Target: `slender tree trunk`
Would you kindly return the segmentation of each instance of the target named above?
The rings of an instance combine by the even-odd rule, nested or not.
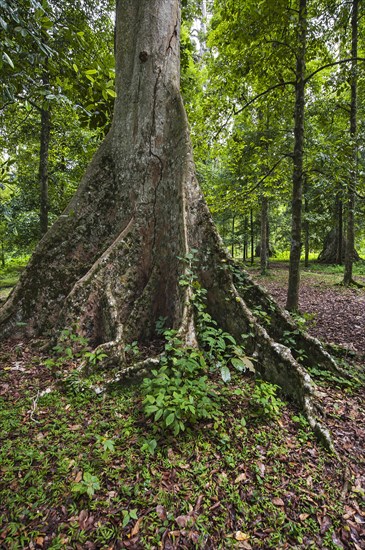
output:
[[[336,234],[337,232],[336,255],[336,264],[342,265],[343,261],[343,205],[341,197],[337,194],[336,201],[336,221],[337,229]]]
[[[268,205],[268,201],[267,197],[263,195],[261,201],[261,228],[260,251],[260,259],[261,275],[266,275],[268,266]]]
[[[300,0],[299,5],[298,28],[298,46],[296,70],[295,99],[295,112],[294,116],[295,120],[294,135],[295,141],[293,159],[294,164],[293,173],[292,208],[292,221],[288,287],[286,309],[294,311],[298,310],[300,274],[302,211],[303,167],[304,133],[305,97],[306,44],[307,26],[307,0]]]
[[[309,267],[309,237],[310,239],[309,230],[310,229],[308,217],[309,212],[308,189],[308,183],[306,177],[304,180],[304,202],[305,220],[304,225],[305,239],[304,243],[305,249],[305,258],[304,263],[305,267]]]
[[[247,216],[245,216],[244,221],[244,230],[243,249],[243,262],[247,262],[246,261],[248,257],[248,230],[249,232],[248,220]]]
[[[231,247],[231,252],[232,258],[234,258],[235,242],[235,216],[232,217],[231,234],[231,240],[232,238]]]
[[[202,18],[200,24],[201,35],[199,40],[200,50],[200,57],[202,57],[207,50],[206,44],[207,28],[207,7],[206,0],[201,0],[201,6]]]
[[[353,266],[355,246],[355,201],[357,181],[357,160],[358,155],[357,136],[357,63],[358,41],[358,6],[359,0],[353,0],[352,5],[351,27],[352,31],[352,45],[351,52],[352,56],[351,79],[351,96],[350,119],[350,132],[352,155],[352,167],[348,185],[347,198],[347,233],[345,259],[344,280],[344,285],[349,286],[353,281]]]
[[[5,257],[4,240],[2,240],[1,243],[1,264],[3,268],[4,268],[6,264]]]
[[[40,145],[39,172],[40,202],[40,233],[42,237],[48,231],[48,222],[49,202],[48,189],[49,177],[48,173],[49,159],[49,149],[50,139],[51,121],[50,110],[47,108],[41,108],[41,122]]]
[[[251,255],[251,265],[255,264],[254,263],[254,223],[253,214],[253,210],[251,207],[250,212],[250,235]]]

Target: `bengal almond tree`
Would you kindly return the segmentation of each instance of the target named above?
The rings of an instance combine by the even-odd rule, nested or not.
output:
[[[188,126],[180,91],[179,35],[180,23],[179,0],[118,0],[116,10],[116,97],[113,124],[110,131],[87,170],[74,197],[64,212],[40,242],[18,284],[1,311],[0,322],[3,337],[21,329],[30,335],[43,335],[76,322],[80,333],[88,337],[94,347],[107,352],[107,363],[118,365],[122,374],[140,366],[125,364],[125,345],[135,340],[143,343],[145,349],[157,349],[149,345],[156,340],[156,322],[161,316],[167,318],[169,326],[174,327],[187,345],[198,346],[199,338],[190,297],[192,287],[178,285],[187,265],[178,259],[195,250],[197,279],[207,292],[207,309],[218,324],[240,343],[245,335],[247,354],[254,358],[257,371],[261,376],[277,384],[303,408],[314,430],[330,445],[330,437],[318,417],[313,387],[305,366],[322,364],[325,368],[336,369],[336,364],[316,340],[296,329],[289,316],[258,286],[236,267],[223,247],[195,177]],[[295,348],[305,352],[305,363],[298,364],[295,349],[291,350],[283,345],[285,331],[291,331],[296,341]],[[269,313],[264,324],[251,311],[258,306]],[[148,367],[148,357],[142,364]]]

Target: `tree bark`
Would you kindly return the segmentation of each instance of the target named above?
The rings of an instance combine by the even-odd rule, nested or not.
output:
[[[261,275],[266,275],[268,267],[268,205],[268,201],[267,197],[263,195],[261,201],[261,229],[260,252],[260,261]]]
[[[305,213],[304,230],[305,235],[304,242],[305,257],[304,258],[304,266],[309,268],[309,258],[310,236],[310,226],[308,218],[309,211],[308,188],[308,183],[306,177],[304,180],[304,209]]]
[[[41,237],[48,231],[48,219],[49,205],[48,186],[49,178],[48,174],[49,156],[50,133],[51,129],[51,117],[49,108],[41,108],[41,121],[40,144],[39,173],[40,201],[40,231]]]
[[[298,46],[296,69],[295,100],[295,112],[294,116],[295,120],[294,135],[295,140],[293,158],[294,166],[293,170],[292,215],[291,242],[289,270],[289,276],[286,309],[293,311],[298,311],[300,274],[301,238],[302,214],[303,165],[304,135],[305,97],[306,44],[307,36],[307,0],[299,0],[298,29]]]
[[[310,377],[291,351],[284,344],[286,330],[294,332],[300,349],[305,351],[307,366],[321,364],[334,370],[338,367],[317,341],[298,331],[284,311],[235,264],[224,248],[196,181],[187,121],[179,89],[179,39],[180,17],[179,0],[118,0],[116,18],[116,98],[113,124],[109,133],[87,170],[74,198],[59,219],[50,229],[39,244],[17,286],[0,312],[0,329],[3,336],[15,331],[19,322],[27,324],[19,330],[38,335],[76,324],[77,332],[86,336],[94,346],[107,353],[106,365],[119,367],[121,377],[136,371],[142,366],[126,364],[125,345],[136,340],[155,355],[156,322],[162,315],[187,345],[198,345],[194,314],[190,299],[191,288],[178,284],[187,266],[178,259],[195,249],[197,278],[207,293],[207,309],[220,327],[233,335],[237,342],[245,344],[247,354],[255,359],[259,375],[282,386],[283,390],[301,406],[313,428],[328,446],[332,446],[331,438],[322,423]],[[250,310],[256,304],[270,311],[270,322],[264,325]]]
[[[232,238],[231,247],[231,252],[232,258],[234,258],[235,242],[235,216],[232,217],[231,232],[231,240]]]
[[[336,264],[342,265],[343,261],[343,205],[342,200],[339,194],[336,197],[336,220],[338,239],[337,237],[336,256]]]
[[[253,214],[253,210],[251,207],[250,212],[250,237],[251,257],[251,265],[255,264],[254,263],[254,223]]]
[[[351,68],[351,94],[350,117],[350,134],[352,155],[352,167],[348,185],[347,198],[347,243],[345,256],[344,285],[349,286],[353,281],[353,262],[355,246],[355,201],[357,182],[357,165],[358,157],[357,134],[357,63],[358,41],[358,0],[353,0],[352,5],[351,28],[352,44],[351,53],[352,57]]]

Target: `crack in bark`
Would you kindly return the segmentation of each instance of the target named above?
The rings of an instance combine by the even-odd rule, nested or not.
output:
[[[161,77],[162,73],[161,68],[158,68],[158,72],[154,87],[153,95],[153,99],[152,120],[150,137],[149,144],[149,155],[157,160],[159,164],[159,171],[160,169],[159,179],[154,189],[153,208],[154,227],[153,231],[153,235],[152,250],[156,249],[155,248],[156,238],[156,230],[157,222],[156,209],[158,189],[163,178],[163,162],[159,155],[153,152],[152,147],[152,139],[154,134],[156,134],[156,112],[157,94],[159,81]],[[153,269],[155,262],[153,262]]]
[[[168,46],[166,50],[166,54],[169,50],[172,50],[172,48],[171,44],[173,40],[173,39],[177,37],[178,21],[176,21],[174,28],[173,33],[170,38]]]

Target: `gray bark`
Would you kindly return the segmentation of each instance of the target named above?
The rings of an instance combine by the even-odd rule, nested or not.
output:
[[[260,251],[260,261],[261,275],[266,275],[268,267],[268,254],[269,250],[268,235],[268,199],[263,194],[261,201],[261,228]]]
[[[348,286],[353,282],[353,262],[355,246],[355,203],[357,180],[357,159],[358,155],[357,136],[357,68],[358,42],[358,0],[353,0],[352,5],[351,30],[352,43],[351,54],[352,59],[351,66],[351,94],[350,117],[350,131],[352,155],[352,166],[347,193],[347,232],[346,239],[347,243],[345,257],[344,284]]]
[[[40,145],[39,172],[40,202],[40,233],[42,237],[48,231],[48,219],[49,205],[48,188],[49,178],[48,174],[49,156],[50,133],[51,129],[51,120],[49,108],[41,108],[41,122]]]

